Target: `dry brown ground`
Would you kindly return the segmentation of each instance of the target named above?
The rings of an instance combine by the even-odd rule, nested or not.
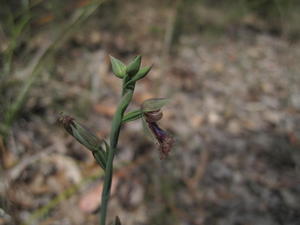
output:
[[[298,225],[300,220],[300,149],[300,78],[299,73],[300,45],[265,34],[239,30],[233,35],[225,35],[211,39],[198,34],[182,34],[174,52],[168,55],[162,54],[165,45],[161,38],[147,28],[163,22],[163,17],[158,17],[153,8],[140,12],[129,9],[124,14],[133,13],[142,20],[129,20],[124,31],[110,31],[103,27],[97,27],[97,19],[63,46],[54,60],[55,68],[46,73],[32,91],[18,122],[14,126],[5,157],[6,170],[2,184],[6,194],[2,196],[6,215],[0,219],[0,224],[97,224],[97,214],[91,212],[97,209],[100,193],[99,169],[90,154],[70,137],[55,123],[59,111],[63,111],[73,115],[103,138],[108,137],[110,123],[119,95],[120,81],[112,75],[107,55],[111,54],[127,61],[137,53],[143,53],[145,65],[154,63],[154,67],[148,78],[138,83],[132,108],[139,107],[143,100],[153,97],[169,97],[171,101],[164,111],[164,120],[162,124],[176,139],[176,144],[168,159],[160,160],[154,144],[145,138],[140,122],[133,122],[123,127],[116,164],[118,168],[115,177],[115,184],[110,209],[111,217],[118,214],[124,224],[175,224],[236,225],[240,224],[259,225]],[[139,24],[145,25],[137,31],[133,30]]]

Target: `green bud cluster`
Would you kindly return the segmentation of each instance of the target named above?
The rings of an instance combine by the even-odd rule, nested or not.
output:
[[[141,68],[141,61],[142,57],[139,55],[140,56],[136,56],[127,66],[124,63],[112,56],[110,56],[110,58],[112,66],[112,71],[117,77],[122,79],[126,78],[126,81],[125,86],[133,83],[145,77],[150,71],[152,67],[153,66],[148,66]]]

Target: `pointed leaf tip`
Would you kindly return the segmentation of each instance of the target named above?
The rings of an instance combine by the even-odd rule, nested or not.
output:
[[[134,75],[139,71],[141,63],[141,58],[143,58],[139,55],[135,57],[131,63],[129,63],[129,65],[127,67],[126,71],[129,76],[133,76]]]
[[[117,215],[115,219],[114,225],[121,225],[121,222],[119,217]]]
[[[121,222],[119,217],[117,216],[116,215],[115,220],[109,225],[121,225]]]
[[[123,78],[125,76],[126,72],[126,67],[124,63],[114,57],[110,55],[110,59],[112,67],[112,70],[115,75],[120,78]]]

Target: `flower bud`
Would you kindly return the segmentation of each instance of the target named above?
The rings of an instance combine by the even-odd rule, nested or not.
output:
[[[141,56],[137,56],[127,67],[126,71],[129,76],[133,76],[134,75],[139,71],[141,63]]]

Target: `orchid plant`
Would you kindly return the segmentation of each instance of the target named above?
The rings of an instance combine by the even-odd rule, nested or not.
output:
[[[69,134],[73,136],[77,141],[91,151],[96,161],[105,172],[100,211],[99,218],[100,225],[105,225],[106,223],[107,208],[109,203],[111,187],[113,171],[113,161],[116,153],[120,131],[123,124],[134,120],[141,119],[146,130],[148,130],[159,145],[160,158],[163,159],[167,157],[171,149],[174,142],[173,139],[166,131],[159,127],[158,122],[163,116],[161,109],[167,102],[167,99],[161,98],[146,100],[139,109],[129,112],[125,114],[126,109],[132,100],[136,83],[138,81],[145,77],[150,71],[152,67],[151,66],[141,67],[141,56],[135,57],[127,66],[122,62],[114,57],[110,56],[112,66],[112,70],[115,76],[122,79],[122,90],[121,99],[113,118],[110,132],[109,143],[104,140],[101,140],[73,118],[67,115],[61,114],[58,120]],[[120,220],[117,216],[113,223],[114,225],[121,224]]]

